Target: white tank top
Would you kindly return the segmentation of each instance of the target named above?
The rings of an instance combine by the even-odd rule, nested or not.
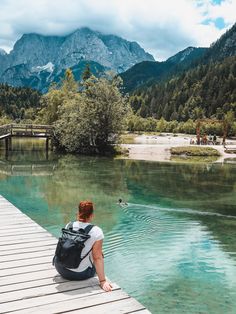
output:
[[[98,241],[104,239],[104,235],[102,229],[97,226],[95,226],[89,231],[90,238],[85,242],[85,246],[82,251],[81,256],[82,257],[86,255],[91,249],[96,241]],[[92,250],[81,262],[78,268],[74,269],[69,269],[72,270],[70,271],[81,272],[87,269],[88,267],[92,267],[93,259],[92,254]],[[81,228],[83,229],[89,225],[91,224],[78,221],[74,221],[76,222],[73,222],[73,230],[77,231]],[[68,225],[67,223],[66,228],[68,228],[69,224]]]

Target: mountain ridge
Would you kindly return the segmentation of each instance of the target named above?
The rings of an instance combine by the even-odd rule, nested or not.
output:
[[[147,80],[141,87],[133,91],[130,102],[135,112],[144,117],[152,116],[158,119],[162,117],[167,120],[187,121],[189,119],[194,120],[204,118],[223,119],[224,115],[228,113],[235,118],[236,110],[236,24],[229,30],[197,59],[190,64],[190,67],[175,73],[166,79],[158,80],[149,84]]]
[[[209,48],[205,48],[199,47],[200,48],[192,47],[188,47],[169,58],[165,61],[160,62],[156,61],[155,62],[149,61],[144,61],[135,65],[126,71],[120,74],[121,78],[123,79],[125,91],[130,92],[141,86],[146,84],[149,85],[156,81],[168,78],[170,76],[176,73],[184,70],[203,55],[207,50]]]
[[[87,63],[94,62],[100,65],[99,67],[119,73],[144,60],[149,60],[154,61],[153,56],[145,51],[138,43],[128,41],[115,35],[108,35],[86,28],[81,28],[65,36],[45,36],[37,33],[23,34],[21,38],[15,43],[12,51],[8,54],[0,54],[0,81],[15,86],[25,86],[17,84],[28,84],[27,86],[32,87],[30,81],[36,80],[40,81],[40,76],[35,77],[35,71],[31,71],[37,67],[44,67],[49,63],[53,64],[53,73],[41,85],[37,84],[39,90],[46,91],[53,79],[65,70],[80,65],[78,63],[87,61]],[[21,79],[16,82],[14,77],[17,73],[17,77],[22,75]],[[31,80],[27,81],[30,76],[32,76]],[[23,66],[17,67],[19,65],[25,65],[23,70]],[[15,72],[19,69],[19,73]]]
[[[133,92],[136,88],[140,88],[142,85],[145,89],[145,85],[149,86],[169,77],[179,74],[200,64],[206,64],[212,62],[223,60],[225,58],[230,57],[236,55],[236,23],[228,30],[215,42],[208,48],[201,48],[189,47],[179,52],[165,61],[164,62],[161,67],[165,67],[165,70],[162,76],[159,71],[159,67],[154,61],[152,66],[158,70],[149,72],[150,64],[146,64],[146,68],[143,62],[142,65],[138,64],[121,74],[121,76],[124,82],[124,87],[127,92]],[[139,79],[140,71],[139,67],[142,68],[142,75],[143,79],[140,81]],[[184,55],[184,62],[179,62]]]

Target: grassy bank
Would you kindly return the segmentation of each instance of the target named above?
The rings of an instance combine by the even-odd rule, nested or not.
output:
[[[200,156],[204,157],[209,156],[220,156],[220,154],[216,149],[209,147],[201,147],[191,146],[188,146],[184,147],[172,147],[170,151],[172,155],[185,156]]]

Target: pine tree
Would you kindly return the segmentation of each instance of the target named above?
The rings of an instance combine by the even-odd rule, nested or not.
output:
[[[90,65],[87,63],[84,71],[82,75],[83,82],[84,81],[85,81],[89,79],[92,75],[91,68],[90,70]]]

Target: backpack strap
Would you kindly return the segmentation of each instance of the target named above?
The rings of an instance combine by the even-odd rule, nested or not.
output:
[[[91,224],[87,226],[84,228],[85,233],[88,234],[94,226],[95,225],[91,225]],[[87,257],[92,250],[92,247],[85,255],[86,256],[82,256],[84,257],[80,260],[82,260]]]
[[[85,233],[88,234],[94,226],[95,225],[91,225],[91,224],[87,226],[84,228]]]
[[[66,229],[71,230],[69,231],[73,231],[73,222],[69,222],[69,224],[68,224]]]

